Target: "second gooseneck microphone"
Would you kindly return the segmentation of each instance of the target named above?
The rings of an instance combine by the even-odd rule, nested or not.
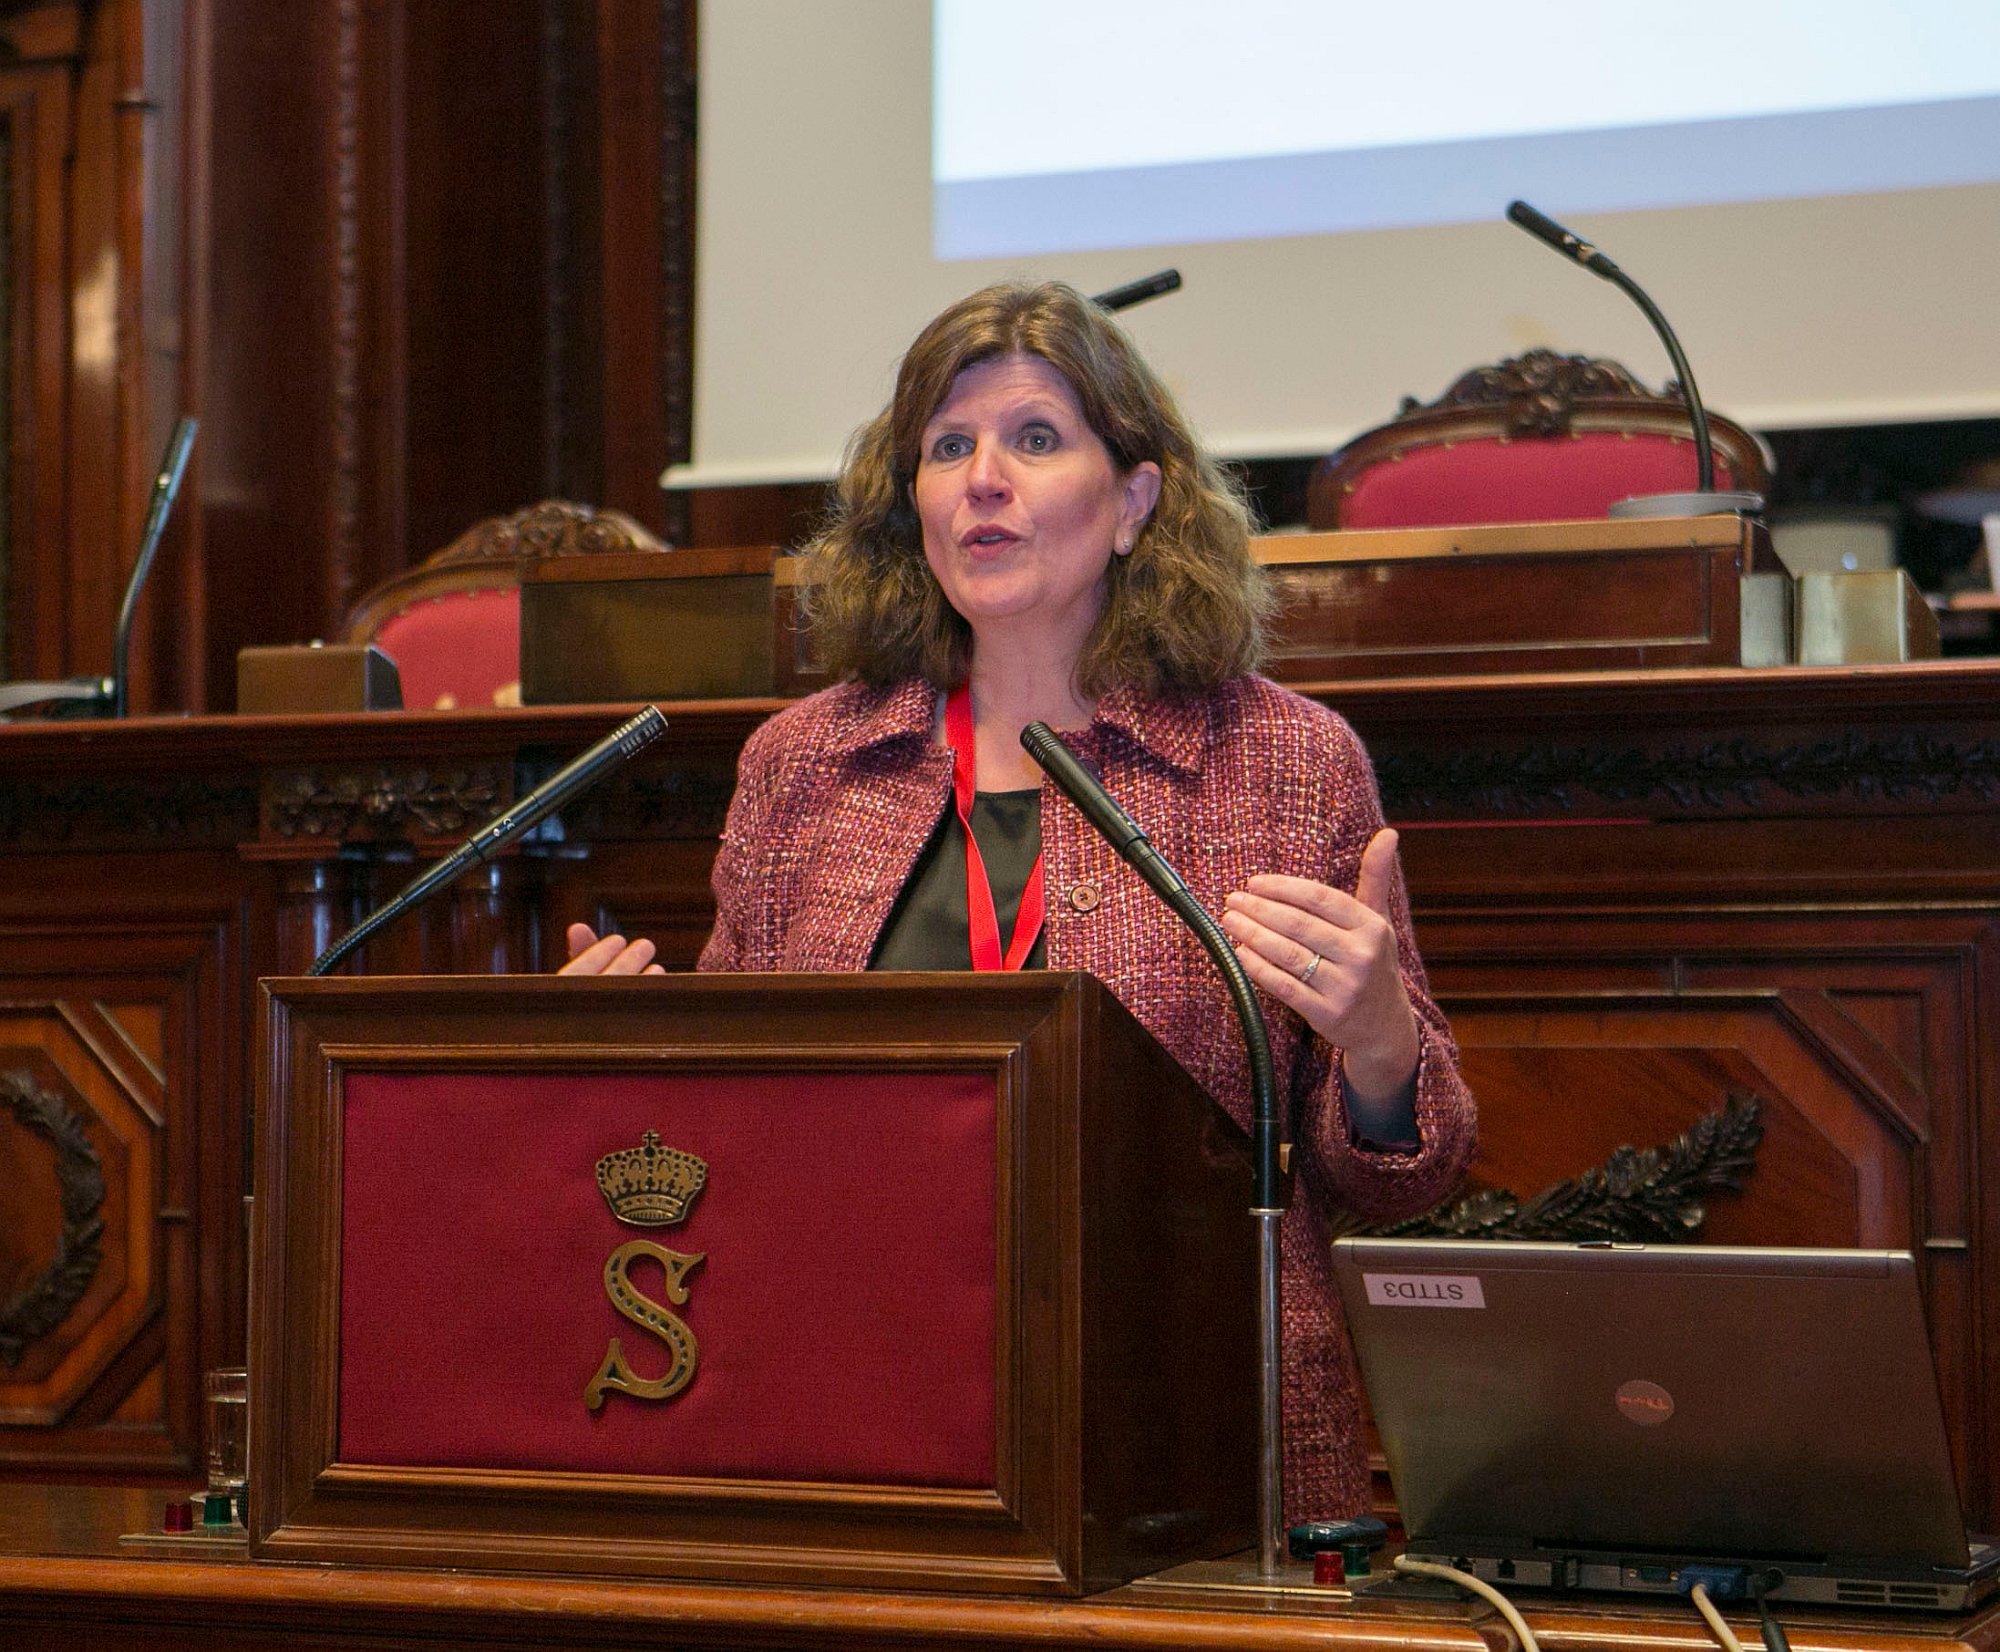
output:
[[[1090,301],[1106,312],[1116,312],[1159,296],[1179,290],[1182,285],[1182,277],[1176,268],[1167,268],[1153,274],[1094,295]]]
[[[1622,289],[1644,313],[1667,350],[1688,409],[1698,464],[1698,492],[1715,493],[1713,449],[1706,412],[1685,354],[1665,316],[1639,285],[1602,251],[1518,198],[1507,207],[1506,217],[1577,264]]]
[[[198,429],[197,420],[184,414],[176,423],[155,480],[142,532],[140,548],[122,599],[115,629],[112,716],[120,719],[127,715],[129,691],[129,643],[138,601],[164,533],[165,526],[183,480]]]
[[[382,927],[416,906],[608,774],[664,732],[668,723],[656,707],[647,706],[426,870],[319,956],[305,973],[310,976],[324,976]]]

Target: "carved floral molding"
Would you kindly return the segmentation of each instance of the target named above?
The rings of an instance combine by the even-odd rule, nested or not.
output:
[[[63,1224],[55,1258],[19,1292],[0,1306],[0,1366],[17,1366],[26,1348],[59,1326],[85,1294],[100,1265],[103,1224],[98,1214],[105,1198],[105,1185],[100,1158],[88,1139],[82,1117],[61,1098],[38,1087],[24,1071],[0,1071],[0,1105],[9,1109],[18,1123],[54,1146]]]
[[[1384,751],[1376,758],[1380,786],[1391,815],[1460,814],[1541,815],[1597,804],[1663,805],[1684,813],[1741,811],[1786,802],[1850,805],[1928,806],[1951,801],[2000,802],[2000,739],[1966,740],[1917,732],[1880,736],[1856,732],[1808,744],[1767,746],[1740,738],[1654,749],[1541,745],[1501,751]]]
[[[1520,434],[1555,436],[1568,432],[1578,403],[1620,397],[1679,409],[1683,399],[1672,381],[1664,391],[1653,391],[1617,362],[1537,348],[1495,365],[1480,367],[1463,375],[1432,403],[1421,403],[1414,397],[1404,397],[1396,417],[1470,407],[1499,407],[1507,411],[1510,428]]]
[[[1696,1238],[1706,1216],[1706,1197],[1718,1193],[1738,1193],[1755,1166],[1755,1154],[1762,1137],[1760,1100],[1753,1095],[1732,1093],[1722,1107],[1661,1148],[1619,1147],[1603,1165],[1556,1183],[1525,1200],[1505,1189],[1486,1190],[1396,1224],[1365,1230],[1389,1237],[1444,1237],[1489,1240],[1676,1242]]]
[[[449,771],[413,766],[400,769],[384,767],[345,772],[289,771],[273,775],[267,783],[264,814],[267,832],[276,836],[332,839],[460,835],[483,823],[496,813],[505,793],[498,769],[490,765]]]

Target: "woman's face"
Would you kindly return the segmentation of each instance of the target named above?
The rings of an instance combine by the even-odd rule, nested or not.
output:
[[[1160,468],[1148,461],[1122,476],[1087,421],[1072,386],[1058,370],[1038,356],[1014,355],[976,364],[962,371],[924,430],[914,489],[927,560],[951,604],[973,629],[975,641],[1066,652],[1073,662],[1102,609],[1109,559],[1128,552],[1158,497]]]

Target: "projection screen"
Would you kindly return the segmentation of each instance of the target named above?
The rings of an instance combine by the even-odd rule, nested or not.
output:
[[[1013,0],[723,0],[702,6],[693,460],[663,478],[672,486],[811,480],[830,476],[849,432],[883,404],[899,352],[930,314],[999,277],[1062,277],[1091,292],[1173,264],[1186,289],[1128,313],[1126,324],[1217,452],[1240,457],[1318,454],[1393,414],[1405,393],[1429,400],[1463,370],[1539,345],[1617,359],[1654,384],[1667,372],[1653,333],[1622,296],[1500,220],[1516,194],[1590,236],[1643,283],[1675,323],[1710,404],[1757,428],[2000,415],[2000,8],[1987,0],[1685,0],[1666,17],[1596,0],[1542,0],[1527,9],[1439,0],[1395,18],[1316,0]]]

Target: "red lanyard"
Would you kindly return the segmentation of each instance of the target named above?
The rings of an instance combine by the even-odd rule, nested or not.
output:
[[[947,696],[946,736],[953,753],[953,787],[956,810],[965,840],[967,879],[967,908],[972,961],[975,971],[1020,970],[1043,928],[1045,917],[1042,856],[1038,854],[1022,894],[1012,936],[1003,957],[992,890],[972,828],[971,816],[975,792],[974,730],[969,685],[962,683]]]

